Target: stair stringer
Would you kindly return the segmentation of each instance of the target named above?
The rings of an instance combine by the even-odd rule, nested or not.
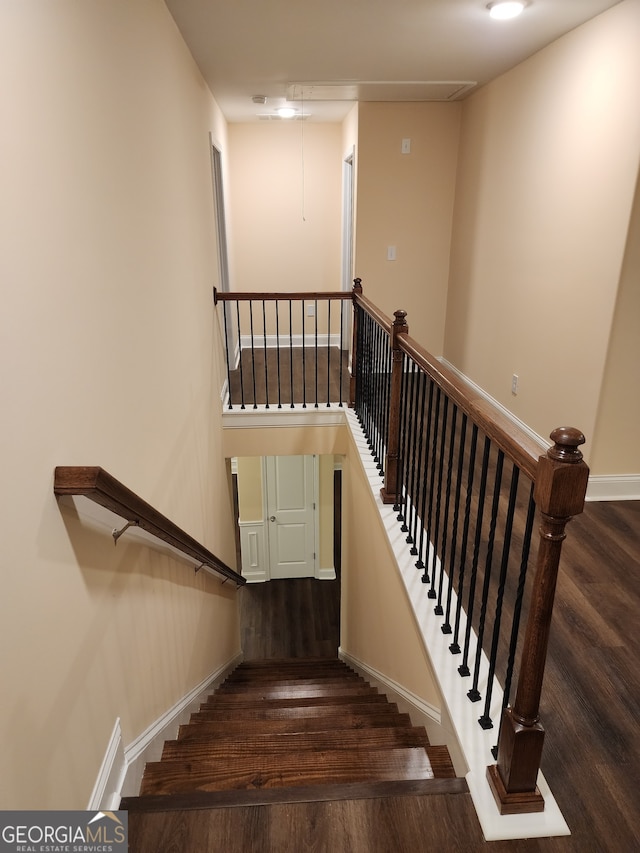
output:
[[[169,708],[132,742],[123,748],[119,717],[115,723],[113,733],[105,753],[88,806],[89,810],[112,810],[117,808],[122,797],[133,796],[138,792],[146,762],[159,759],[166,740],[174,737],[180,725],[187,722],[192,712],[197,710],[206,697],[220,685],[234,668],[244,659],[241,653],[213,672]]]
[[[446,744],[457,776],[463,778],[469,770],[454,729],[444,707],[439,709],[419,697],[392,679],[340,648],[338,652],[339,658],[381,692],[385,694],[390,702],[396,704],[400,713],[408,713],[414,726],[424,726],[431,744]]]

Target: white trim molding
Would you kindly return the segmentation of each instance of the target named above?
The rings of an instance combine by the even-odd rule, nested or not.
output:
[[[241,335],[240,341],[242,351],[252,349],[252,340],[253,340],[253,350],[274,349],[288,350],[290,345],[294,348],[304,348],[313,351],[316,347],[316,337],[314,333],[308,333],[304,335],[294,334],[290,339],[288,334],[283,334],[279,336],[273,335],[254,335],[252,339],[251,335]],[[317,349],[324,349],[329,342],[330,347],[340,348],[341,342],[340,333],[317,332]],[[310,305],[313,300],[309,300]],[[239,356],[236,365],[239,361]]]
[[[91,795],[87,807],[88,811],[106,810],[110,811],[119,809],[120,793],[126,772],[126,763],[122,741],[120,718],[117,718]]]
[[[223,429],[260,429],[274,427],[290,427],[295,428],[306,427],[343,425],[345,421],[345,411],[349,408],[346,404],[339,406],[336,402],[329,405],[321,404],[316,408],[315,404],[309,403],[305,408],[300,404],[295,404],[293,408],[288,405],[279,409],[274,404],[268,408],[264,405],[259,405],[254,408],[251,403],[244,410],[235,404],[233,409],[224,409],[222,416]]]
[[[589,477],[586,501],[640,500],[640,474],[629,474],[627,475],[593,475]]]
[[[269,564],[267,556],[265,536],[265,523],[263,519],[256,521],[239,521],[242,567],[242,575],[249,583],[264,582],[269,580]]]
[[[123,750],[120,718],[117,719],[87,808],[91,811],[101,809],[114,810],[118,808],[122,796],[138,796],[145,762],[159,759],[166,739],[174,738],[179,725],[187,721],[192,711],[197,710],[200,704],[242,660],[243,654],[239,653],[226,663],[218,668],[191,690],[156,720],[127,746]]]
[[[441,710],[432,705],[405,688],[397,682],[374,668],[363,662],[340,647],[338,651],[338,657],[364,677],[374,686],[382,688],[387,696],[391,701],[396,702],[399,696],[422,720],[426,718],[430,724],[441,725]]]

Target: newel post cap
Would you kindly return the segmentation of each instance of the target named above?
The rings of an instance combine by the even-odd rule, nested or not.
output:
[[[534,498],[541,511],[547,515],[559,518],[567,518],[579,514],[583,509],[589,473],[589,468],[583,460],[583,456],[578,447],[585,442],[585,437],[580,430],[570,427],[561,427],[554,430],[550,436],[555,444],[539,460],[534,492]]]
[[[547,455],[552,459],[563,462],[575,464],[581,462],[583,458],[582,452],[577,449],[580,445],[584,444],[586,440],[584,434],[578,429],[571,427],[558,427],[549,435],[554,443],[553,447],[549,448]]]

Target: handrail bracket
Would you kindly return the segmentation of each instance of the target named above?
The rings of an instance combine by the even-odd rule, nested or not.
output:
[[[139,526],[139,520],[131,520],[119,530],[115,527],[112,531],[112,535],[114,540],[114,545],[117,545],[118,540],[126,531],[128,529],[133,526]]]

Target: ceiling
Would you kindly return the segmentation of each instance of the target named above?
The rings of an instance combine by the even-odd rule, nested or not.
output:
[[[168,7],[224,115],[229,122],[274,120],[276,108],[287,105],[311,121],[341,121],[356,100],[408,101],[461,99],[572,29],[614,5],[620,0],[530,0],[520,18],[498,22],[489,17],[485,0],[165,0]],[[252,103],[253,95],[267,95],[266,104]]]

